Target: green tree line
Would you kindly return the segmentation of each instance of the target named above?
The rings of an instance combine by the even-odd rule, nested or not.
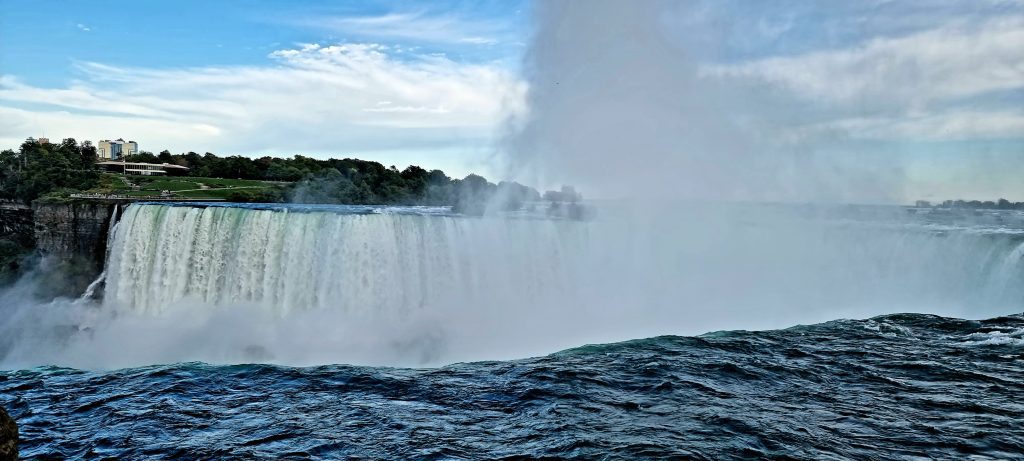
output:
[[[240,156],[221,157],[209,152],[202,155],[192,152],[174,155],[165,150],[157,154],[145,151],[127,157],[126,161],[173,164],[188,167],[188,176],[276,181],[289,183],[279,190],[259,191],[239,191],[231,196],[232,200],[247,201],[346,204],[375,204],[452,206],[455,211],[470,214],[482,214],[489,205],[505,210],[518,209],[524,202],[540,200],[541,196],[535,189],[512,182],[491,183],[481,176],[471,174],[461,179],[451,178],[439,169],[427,170],[418,166],[410,166],[402,170],[376,162],[350,158],[322,160],[300,155],[289,158],[269,157],[251,158]],[[30,138],[17,151],[7,150],[0,153],[0,198],[28,203],[47,194],[59,194],[96,187],[101,176],[95,165],[97,150],[88,142],[78,143],[73,139],[65,139],[60,144],[42,143]]]
[[[42,143],[30,138],[17,151],[9,150],[0,151],[0,199],[13,200],[28,203],[44,195],[64,191],[86,190],[96,186],[101,174],[95,167],[96,149],[87,142],[79,144],[72,138],[65,139],[58,144]]]
[[[128,157],[128,161],[175,164],[189,168],[188,176],[292,182],[280,195],[266,192],[240,192],[231,199],[241,201],[283,201],[299,203],[421,205],[453,206],[456,211],[471,214],[481,214],[487,205],[495,202],[500,209],[516,209],[525,201],[540,200],[540,195],[535,189],[512,182],[491,183],[481,176],[471,174],[462,179],[451,178],[439,169],[429,170],[413,165],[399,171],[395,166],[386,167],[378,162],[350,158],[322,160],[300,155],[287,158],[265,156],[257,158],[238,156],[221,157],[208,152],[202,155],[192,152],[177,155],[165,150],[156,155],[145,151]]]

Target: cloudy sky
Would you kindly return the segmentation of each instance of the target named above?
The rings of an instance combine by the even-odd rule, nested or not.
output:
[[[355,156],[401,167],[412,163],[461,175],[475,170],[496,179],[507,120],[527,115],[528,72],[522,69],[523,55],[531,49],[532,5],[528,2],[369,2],[289,1],[218,2],[183,0],[172,2],[99,1],[75,2],[41,1],[0,3],[0,147],[15,147],[27,136],[80,139],[129,138],[138,141],[142,150],[251,155]],[[898,198],[1024,198],[1024,0],[918,1],[694,1],[681,9],[668,2],[655,27],[670,41],[680,44],[678,59],[691,63],[700,80],[717,82],[715,88],[755,88],[762,97],[758,122],[771,121],[769,137],[839,158],[876,160],[899,173],[907,185]],[[764,118],[764,106],[777,116]]]

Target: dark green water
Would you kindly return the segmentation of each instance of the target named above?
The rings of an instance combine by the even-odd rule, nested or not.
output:
[[[1014,316],[975,322],[925,315],[893,315],[861,321],[839,321],[775,331],[714,333],[698,337],[660,337],[613,344],[582,347],[534,359],[458,364],[432,370],[336,366],[297,368],[266,365],[214,366],[192,363],[98,372],[53,368],[0,372],[0,401],[21,424],[22,454],[25,458],[344,459],[510,459],[542,457],[588,459],[727,459],[731,458],[860,459],[1008,459],[1024,457],[1024,317]]]

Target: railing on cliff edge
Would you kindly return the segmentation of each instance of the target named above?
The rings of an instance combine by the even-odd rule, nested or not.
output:
[[[190,201],[205,202],[212,202],[225,201],[225,199],[219,198],[195,198],[173,197],[154,197],[150,196],[144,197],[136,197],[124,195],[107,194],[73,193],[68,197],[78,199],[109,200],[132,201],[175,201],[186,202]]]

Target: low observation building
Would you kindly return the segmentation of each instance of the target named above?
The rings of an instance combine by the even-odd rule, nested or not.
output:
[[[165,163],[160,164],[136,162],[110,161],[97,162],[98,167],[109,172],[150,176],[155,175],[180,176],[185,175],[189,171],[188,167]]]

